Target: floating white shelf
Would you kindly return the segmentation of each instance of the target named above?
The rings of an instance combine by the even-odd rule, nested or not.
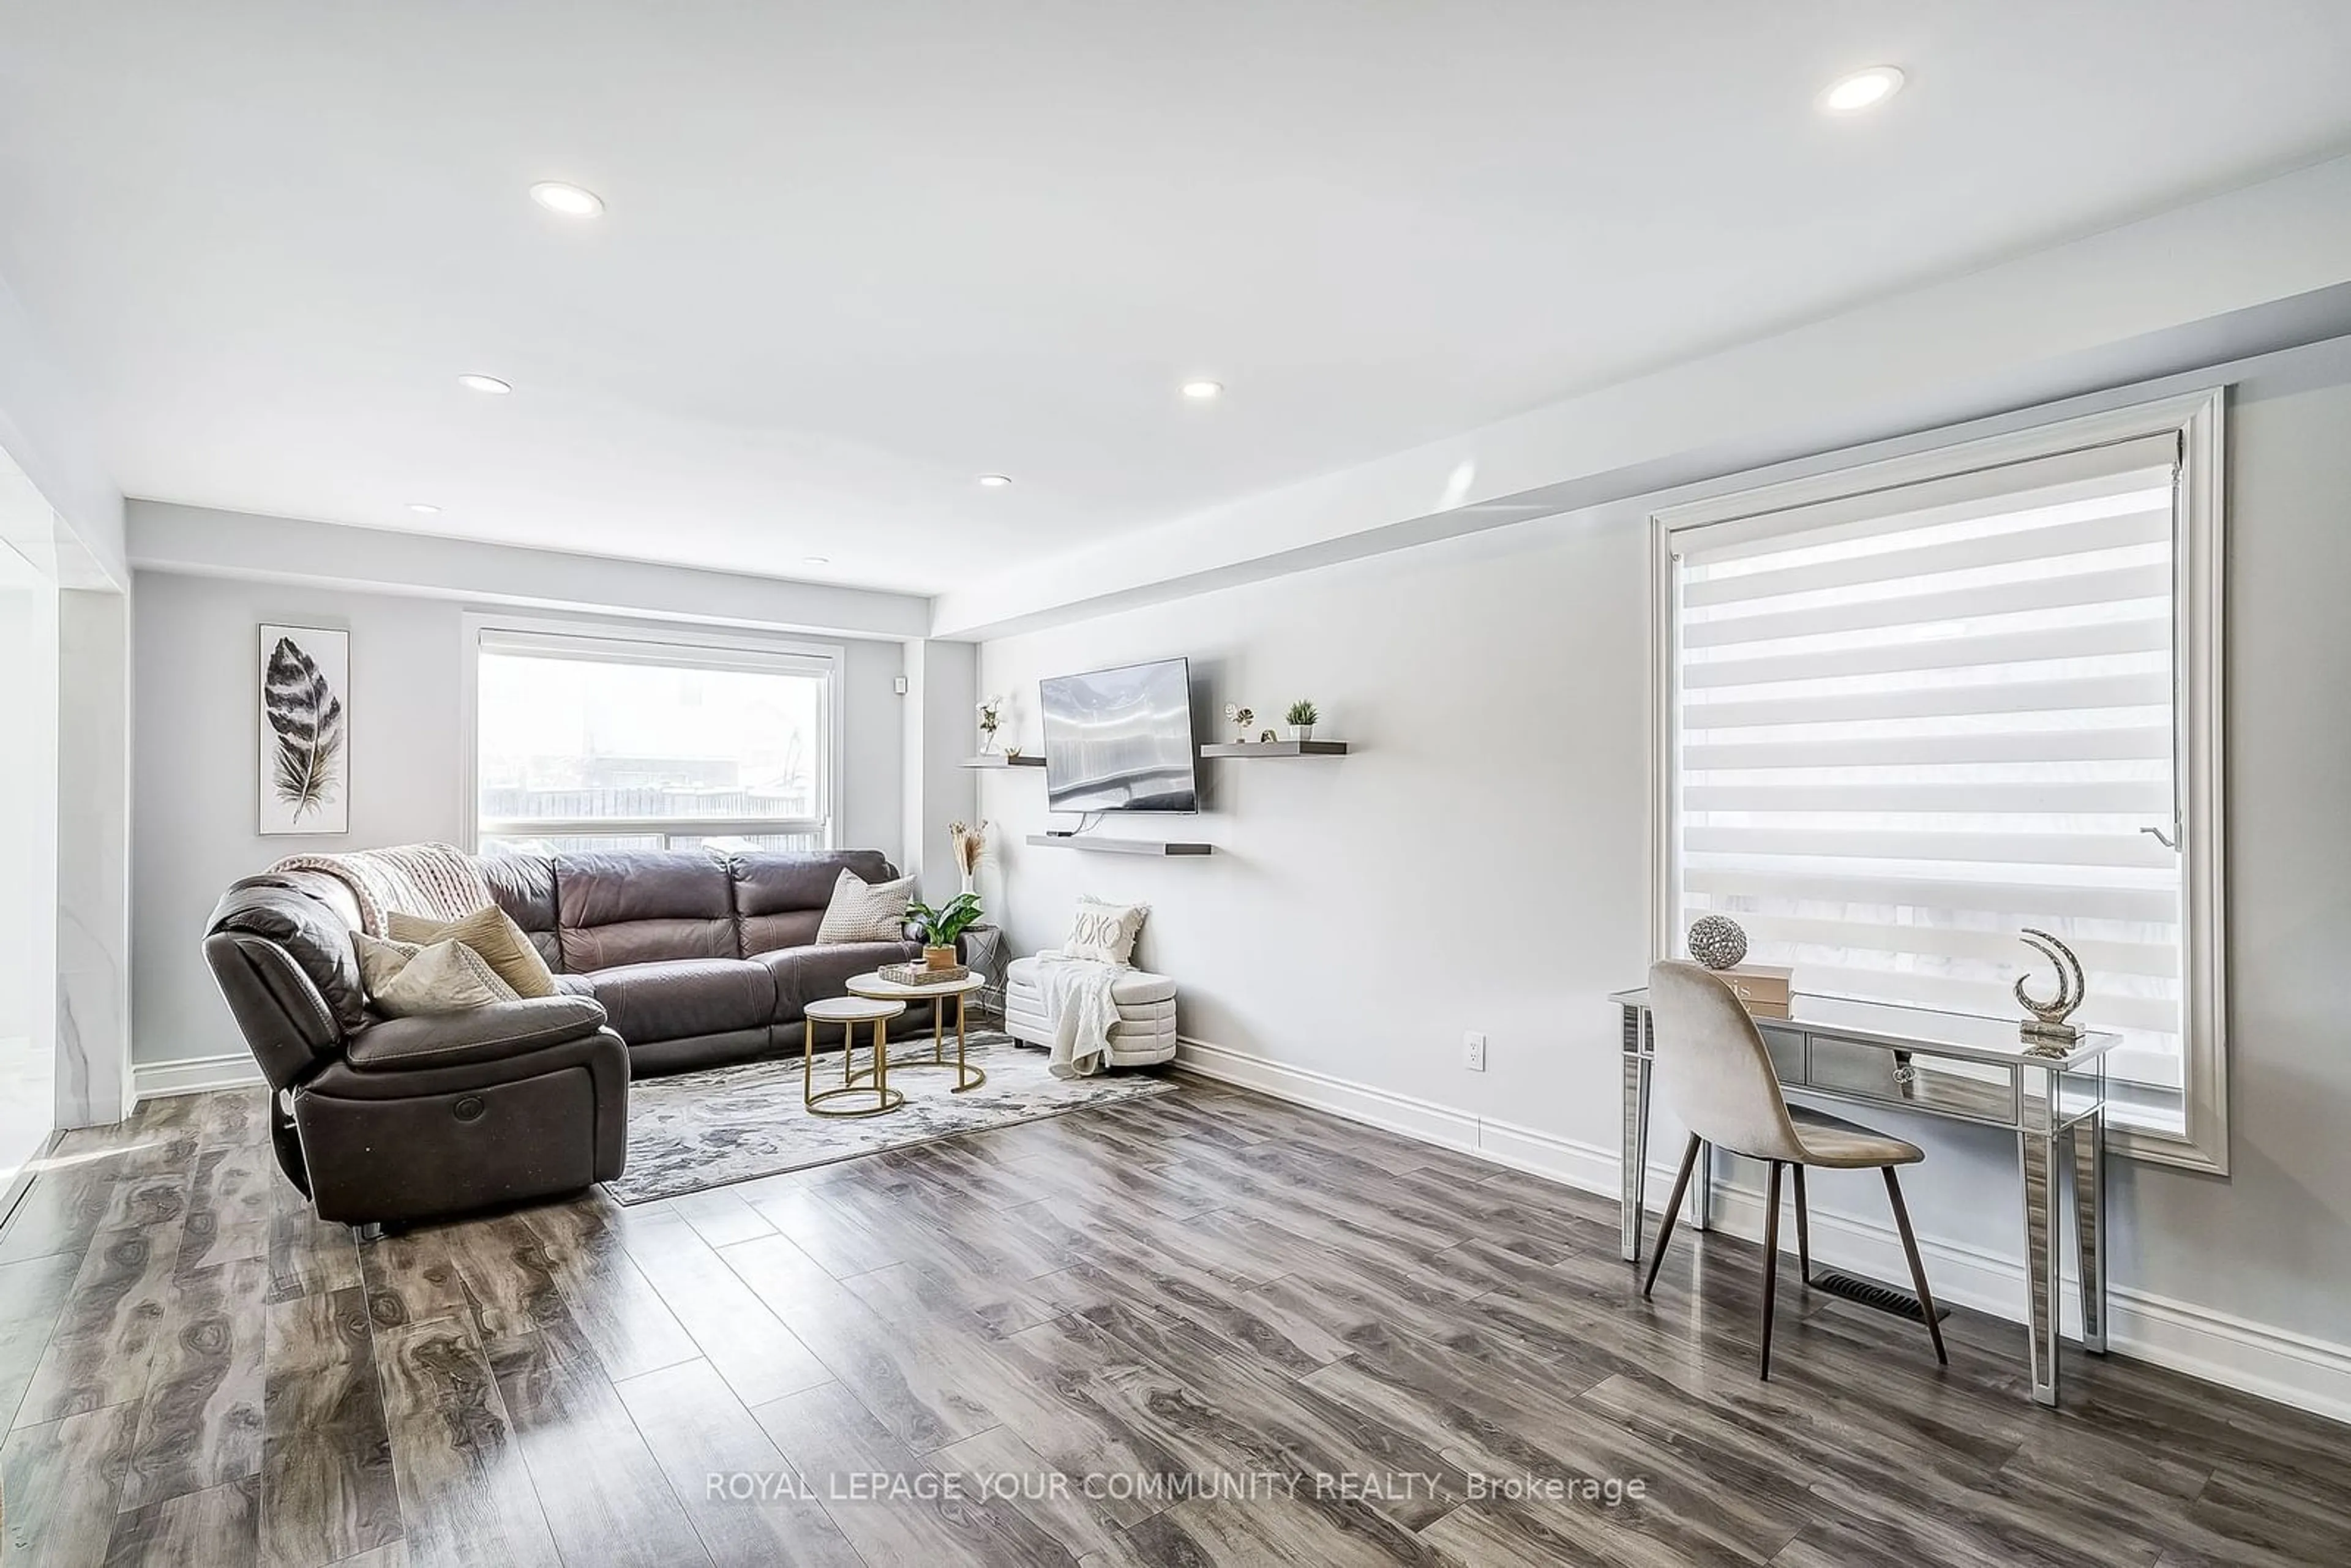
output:
[[[998,754],[995,755],[967,758],[960,760],[958,766],[967,768],[1045,768],[1044,757],[1025,755],[1011,758]]]
[[[1348,755],[1348,743],[1333,741],[1292,741],[1289,742],[1224,743],[1202,746],[1198,751],[1203,758],[1231,758],[1335,757]]]
[[[1030,834],[1025,840],[1029,846],[1149,856],[1205,856],[1212,853],[1213,846],[1204,842],[1165,841],[1074,835]]]

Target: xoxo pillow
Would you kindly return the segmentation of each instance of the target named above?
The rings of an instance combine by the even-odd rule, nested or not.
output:
[[[1070,935],[1061,946],[1065,954],[1073,958],[1088,959],[1131,967],[1133,948],[1150,907],[1146,904],[1116,905],[1088,897],[1080,897]]]

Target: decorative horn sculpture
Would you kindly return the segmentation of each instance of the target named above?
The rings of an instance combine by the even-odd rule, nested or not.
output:
[[[2028,976],[2019,977],[2012,991],[2019,1004],[2033,1017],[2021,1026],[2021,1036],[2027,1043],[2043,1048],[2061,1048],[2079,1041],[2081,1029],[2065,1021],[2086,998],[2086,980],[2079,959],[2064,943],[2048,932],[2024,927],[2020,938],[2054,966],[2057,980],[2057,995],[2048,1002],[2034,998],[2026,988]]]

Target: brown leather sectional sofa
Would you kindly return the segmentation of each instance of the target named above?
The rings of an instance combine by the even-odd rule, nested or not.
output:
[[[492,891],[556,972],[560,994],[432,1017],[382,1019],[368,1009],[351,938],[360,920],[350,891],[332,876],[298,871],[243,879],[225,894],[207,926],[205,957],[273,1091],[273,1133],[281,1166],[326,1219],[359,1224],[406,1221],[570,1192],[622,1175],[627,1149],[627,1087],[630,1076],[798,1051],[806,1002],[842,993],[852,975],[920,953],[911,941],[816,946],[813,939],[841,868],[875,882],[895,874],[877,851],[745,854],[617,852],[480,860]],[[911,1009],[900,1030],[929,1029],[928,1009]]]
[[[811,999],[842,996],[850,977],[920,956],[920,944],[906,941],[815,946],[816,933],[841,869],[872,883],[893,879],[895,868],[876,850],[752,852],[724,858],[703,852],[602,852],[538,856],[492,855],[477,862],[498,903],[530,937],[567,993],[591,996],[604,1007],[640,1074],[709,1066],[801,1048],[803,1008]],[[918,1005],[894,1026],[902,1031],[929,1028],[928,1008]]]

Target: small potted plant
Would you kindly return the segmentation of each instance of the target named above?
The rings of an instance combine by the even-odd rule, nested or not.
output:
[[[1311,740],[1313,729],[1319,719],[1318,710],[1311,700],[1300,699],[1290,704],[1287,711],[1286,719],[1290,728],[1292,741],[1302,743]]]
[[[924,944],[925,967],[935,971],[954,968],[957,961],[956,943],[960,935],[981,919],[983,912],[976,894],[963,893],[944,905],[935,908],[917,901],[909,903],[906,918]]]

